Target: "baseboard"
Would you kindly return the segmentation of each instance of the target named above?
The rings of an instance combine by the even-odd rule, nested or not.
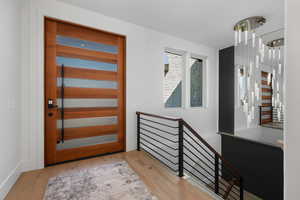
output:
[[[185,178],[187,180],[193,185],[197,187],[202,191],[207,193],[208,194],[215,200],[225,200],[213,192],[209,189],[208,188],[208,187],[195,179],[193,177],[185,175],[184,179]]]
[[[34,168],[32,163],[34,162],[31,162],[27,160],[28,161],[24,161],[22,162],[22,166],[21,170],[20,168],[21,172],[25,172],[34,170],[37,168]]]
[[[6,179],[0,184],[0,200],[3,200],[8,193],[19,177],[21,173],[22,162],[19,162],[16,167],[17,168],[13,169]]]

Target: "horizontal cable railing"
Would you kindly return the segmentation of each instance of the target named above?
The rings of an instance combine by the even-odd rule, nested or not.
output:
[[[156,115],[147,113],[137,112],[137,148],[146,152],[158,160],[163,164],[170,169],[180,177],[187,175],[204,185],[222,198],[228,200],[243,200],[243,195],[244,191],[243,186],[243,180],[237,169],[228,162],[211,146],[186,122],[183,119]]]

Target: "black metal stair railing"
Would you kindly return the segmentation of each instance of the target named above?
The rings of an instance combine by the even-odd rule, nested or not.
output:
[[[214,193],[227,200],[243,200],[244,195],[243,179],[237,169],[236,169],[228,162],[211,146],[185,121],[180,118],[175,118],[139,112],[137,112],[137,150],[142,150],[154,157],[180,177],[187,176],[191,177],[214,192]]]

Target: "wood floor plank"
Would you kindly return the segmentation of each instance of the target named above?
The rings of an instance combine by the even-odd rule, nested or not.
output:
[[[69,171],[92,167],[107,163],[110,163],[123,160],[127,161],[129,165],[139,176],[144,182],[151,192],[161,200],[213,200],[214,198],[204,191],[193,185],[188,180],[179,178],[158,162],[143,152],[131,151],[132,152],[121,153],[105,156],[84,160],[76,161],[59,165],[52,166],[41,170],[23,173],[22,175],[4,200],[20,200],[27,199],[42,200],[47,184],[49,178],[50,178]]]

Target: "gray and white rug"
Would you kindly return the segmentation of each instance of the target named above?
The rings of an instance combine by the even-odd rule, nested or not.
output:
[[[157,200],[157,198],[151,194],[145,185],[138,176],[128,165],[125,161],[123,161],[110,164],[104,164],[96,167],[77,170],[74,170],[49,179],[47,189],[45,193],[44,200]]]

